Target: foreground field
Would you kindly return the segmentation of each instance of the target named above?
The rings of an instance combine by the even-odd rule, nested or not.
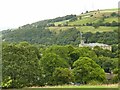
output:
[[[77,88],[82,88],[80,89],[85,88],[83,89],[88,88],[94,89],[92,88],[96,89],[94,88],[100,88],[98,89],[102,88],[101,90],[103,90],[103,88],[104,88],[108,89],[106,88],[114,88],[112,89],[117,88],[118,88],[118,84],[114,84],[110,85],[81,85],[79,86],[75,85],[71,85],[57,86],[52,86],[38,87],[31,87],[28,89],[32,89],[30,90],[35,89],[39,89],[43,88],[41,89],[46,88],[72,88],[76,89]]]

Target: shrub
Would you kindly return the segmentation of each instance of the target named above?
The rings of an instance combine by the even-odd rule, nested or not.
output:
[[[92,80],[87,83],[90,85],[101,85],[102,83],[96,80]]]

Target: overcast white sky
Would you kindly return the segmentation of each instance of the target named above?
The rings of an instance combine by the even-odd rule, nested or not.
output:
[[[77,15],[81,13],[81,12],[85,12],[87,10],[107,9],[108,8],[117,8],[118,6],[118,1],[120,0],[0,0],[0,30],[5,29],[12,28],[16,28],[22,25],[35,22],[41,20],[55,18],[55,17],[67,15],[72,14],[77,14]]]

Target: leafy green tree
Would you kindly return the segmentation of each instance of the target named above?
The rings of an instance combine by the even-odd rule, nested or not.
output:
[[[54,54],[59,55],[60,59],[61,58],[68,63],[69,67],[72,66],[73,60],[71,58],[71,53],[75,50],[73,46],[69,45],[64,46],[54,45],[46,49],[43,53],[56,53]]]
[[[54,53],[52,53],[48,52],[50,53],[45,53],[40,60],[40,66],[41,66],[44,73],[43,72],[45,79],[46,83],[49,85],[51,85],[53,80],[53,79],[52,75],[55,70],[55,68],[61,67],[66,68],[68,68],[68,63],[62,58],[58,55]]]
[[[111,57],[111,58],[115,56],[112,52],[112,51],[100,48],[101,47],[97,46],[96,47],[95,46],[93,50],[99,58],[99,56]]]
[[[94,23],[96,24],[93,24],[93,26],[95,29],[99,28],[100,25],[98,23]]]
[[[91,59],[87,57],[82,57],[80,58],[76,61],[74,62],[73,67],[74,67],[73,70],[75,78],[75,81],[81,83],[86,84],[92,80],[95,80],[96,82],[96,80],[100,82],[101,82],[105,81],[106,77],[105,79],[105,73],[103,69]]]
[[[103,68],[105,72],[110,73],[116,68],[117,68],[118,64],[117,66],[118,62],[118,58],[113,58],[101,56],[100,58],[99,56],[96,62],[97,64],[101,66],[101,68]]]
[[[66,30],[59,33],[56,38],[56,44],[61,45],[69,45],[67,44],[74,45],[78,45],[80,41],[78,40],[80,40],[79,37],[79,32],[76,28],[73,28]]]
[[[39,55],[36,48],[33,46],[25,42],[21,42],[23,43],[15,44],[9,44],[3,45],[2,52],[3,50],[2,60],[3,66],[2,70],[3,76],[3,88],[19,88],[23,87],[28,86],[36,85],[36,82],[40,80],[41,84],[43,83],[42,81],[42,77],[40,69],[38,62],[39,59],[38,56]],[[10,84],[8,85],[6,87],[6,84]]]
[[[112,83],[119,83],[120,78],[119,73],[119,69],[118,68],[120,67],[118,67],[113,70],[114,76],[112,79]]]
[[[112,18],[113,17],[117,16],[117,13],[113,12],[114,13],[111,13]]]
[[[86,11],[87,14],[89,11]]]
[[[112,21],[111,26],[118,26],[118,22],[114,21]]]
[[[70,69],[66,68],[56,68],[54,72],[53,71],[53,75],[54,81],[53,81],[55,85],[59,85],[70,84],[72,82],[74,82],[74,78],[73,74]]]

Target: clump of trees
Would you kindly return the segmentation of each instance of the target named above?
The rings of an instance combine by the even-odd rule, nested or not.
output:
[[[2,72],[3,76],[2,79],[3,77],[2,86],[4,88],[19,88],[28,86],[41,85],[42,85],[43,82],[41,81],[43,80],[42,77],[41,68],[39,66],[39,62],[38,64],[40,57],[39,52],[37,48],[33,46],[26,42],[22,42],[18,44],[3,44],[2,53],[2,61],[3,65],[2,70],[3,68]],[[38,82],[36,81],[41,80]]]
[[[118,44],[118,32],[119,31],[115,30],[112,32],[101,32],[103,33],[97,32],[94,34],[90,32],[85,33],[83,36],[85,37],[86,43],[94,43],[98,42],[99,43],[103,43],[111,45],[114,44]]]
[[[33,30],[31,29],[25,29],[27,30],[21,29],[13,31],[9,31],[3,32],[3,36],[2,39],[8,42],[17,42],[17,43],[22,41],[26,41],[30,43],[34,43],[38,44],[49,45],[56,44],[61,45],[65,45],[69,44],[71,45],[75,45],[77,46],[80,42],[80,34],[79,30],[78,30],[75,28],[71,28],[67,30],[59,31],[61,32],[57,34],[53,32],[48,29],[47,29],[40,27]],[[95,33],[87,32],[83,34],[83,37],[85,37],[86,43],[95,43],[95,42],[108,44],[110,45],[114,44],[118,44],[118,31],[116,30],[109,32],[101,32],[103,33],[97,32]]]
[[[54,85],[61,85],[75,83],[88,84],[92,82],[104,83],[108,82],[106,78],[105,73],[109,73],[113,72],[117,76],[112,79],[111,77],[111,83],[116,83],[119,81],[117,80],[118,76],[117,57],[112,57],[107,54],[107,57],[106,54],[106,50],[97,47],[92,50],[91,48],[83,47],[82,48],[70,46],[71,45],[64,46],[60,46],[56,45],[44,48],[39,46],[28,44],[30,43],[24,42],[22,42],[18,44],[14,43],[3,43],[3,70],[3,76],[2,87],[5,88],[18,88],[34,86]],[[110,51],[108,53],[115,53],[117,49],[114,49],[114,52]]]
[[[51,19],[48,21],[53,22],[57,22],[67,20],[74,18],[76,18],[76,15],[74,15],[70,14],[72,15],[67,15],[62,17],[58,17],[54,19]]]

